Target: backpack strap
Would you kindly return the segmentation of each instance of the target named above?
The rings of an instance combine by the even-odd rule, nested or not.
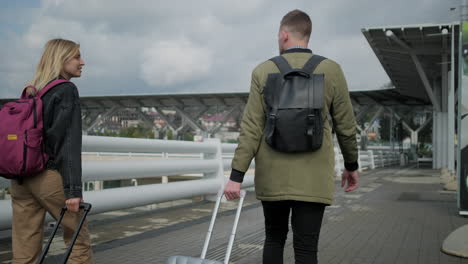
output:
[[[58,79],[50,82],[42,89],[37,93],[37,96],[40,98],[52,88],[62,83],[69,82],[71,82],[70,81],[62,79]]]
[[[311,137],[314,136],[316,127],[316,119],[317,121],[316,115],[321,115],[321,111],[320,111],[323,107],[324,102],[323,96],[324,98],[324,84],[323,82],[324,78],[324,74],[317,75],[312,74],[311,77],[312,85],[308,85],[308,107],[307,126],[307,130],[306,134]]]
[[[30,89],[34,90],[34,93],[37,93],[37,89],[33,86],[30,85],[24,88],[22,93],[20,99],[27,99],[29,97],[27,92],[29,88]]]
[[[317,111],[317,109],[322,109],[324,104],[324,74],[312,74],[315,70],[318,65],[327,58],[317,55],[313,55],[306,63],[303,68],[303,71],[311,74],[312,88],[309,84],[308,91],[308,118],[307,122],[308,124],[307,131],[307,135],[312,137],[316,133],[314,124],[316,119],[314,115],[321,115],[321,111]]]
[[[315,109],[322,109],[324,105],[324,75],[322,74],[318,74],[316,75],[312,75],[313,81],[313,102],[312,107]]]
[[[312,87],[308,87],[309,91],[308,93],[309,95],[308,102],[310,110],[315,109],[319,109],[323,108],[323,101],[324,91],[323,74],[319,74],[315,75],[311,75],[312,81]],[[322,61],[326,59],[325,57],[317,55],[312,55],[309,59],[305,64],[302,71],[312,74],[316,68]]]
[[[287,74],[289,72],[293,70],[292,68],[287,61],[283,56],[277,56],[270,59],[270,60],[275,63],[277,67],[278,67],[280,71],[283,76]]]
[[[305,64],[303,68],[302,67],[303,71],[304,71],[311,74],[315,71],[316,68],[323,60],[328,59],[324,57],[319,55],[313,55]]]
[[[266,138],[272,138],[275,130],[276,124],[277,115],[279,106],[279,89],[280,89],[279,85],[275,85],[274,87],[273,98],[273,104],[271,109],[268,114],[267,118],[270,120],[271,128],[266,136]]]

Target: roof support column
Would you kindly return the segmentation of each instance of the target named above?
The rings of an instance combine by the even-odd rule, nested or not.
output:
[[[443,129],[444,123],[444,113],[440,112],[434,112],[434,119],[433,132],[435,151],[435,155],[433,158],[433,168],[435,169],[439,169],[443,167],[443,157],[446,153],[445,150],[444,141],[443,137],[444,137]]]
[[[157,139],[159,135],[159,134],[156,128],[153,120],[146,114],[140,109],[142,108],[137,108],[136,110],[138,115],[139,115],[142,120],[148,127],[152,129],[154,137],[155,138]]]
[[[390,134],[389,138],[392,152],[394,151],[394,116],[392,113],[390,116],[390,127],[389,125],[390,130]]]
[[[438,144],[439,138],[437,124],[438,126],[437,117],[437,112],[435,111],[433,111],[433,118],[432,137],[432,145],[433,157],[433,161],[432,168],[436,170],[437,166],[436,162],[438,159],[439,152],[440,152]]]
[[[384,108],[382,107],[384,106],[379,106],[378,110],[377,111],[372,118],[368,126],[363,128],[363,129],[359,129],[359,125],[358,124],[358,129],[360,130],[361,138],[361,150],[367,150],[367,144],[368,142],[367,137],[368,131],[373,125],[375,121],[382,113]]]
[[[356,115],[355,119],[357,124],[356,123],[356,127],[360,133],[361,132],[364,131],[360,125],[360,119],[367,113],[370,108],[370,106],[362,106],[364,107],[360,107],[357,114]]]
[[[417,153],[418,135],[419,131],[421,130],[429,123],[428,120],[419,128],[417,130],[413,130],[398,114],[391,109],[389,108],[385,108],[392,112],[397,119],[398,120],[401,122],[402,122],[403,128],[410,132],[411,148],[411,152],[412,152],[414,156],[412,157],[416,157]]]
[[[449,73],[447,73],[448,79],[447,77],[448,87],[448,101],[447,105],[448,119],[448,143],[447,141],[448,149],[448,169],[453,173],[455,173],[455,121],[456,123],[455,114],[455,84],[454,80],[455,76],[455,71],[453,70],[455,49],[454,43],[455,41],[455,31],[453,25],[452,29],[451,48],[451,54],[450,61],[451,69]],[[448,56],[445,56],[446,59],[442,61],[448,61]]]
[[[441,56],[441,83],[437,85],[440,85],[441,96],[438,98],[441,98],[441,127],[442,131],[441,140],[442,147],[440,161],[440,168],[449,168],[449,164],[453,162],[450,161],[450,151],[453,157],[453,150],[451,151],[451,147],[449,143],[450,134],[449,136],[450,125],[449,121],[450,117],[450,112],[455,112],[449,110],[449,87],[448,65],[449,59],[448,53],[443,52]],[[449,44],[447,38],[448,34],[442,35],[442,41],[443,51],[447,50]],[[435,84],[434,87],[437,87]]]
[[[382,107],[384,106],[379,106],[379,108],[372,118],[370,122],[369,121],[369,126],[364,128],[364,131],[367,133],[370,128],[371,128],[373,124],[376,120],[382,113],[384,108]]]

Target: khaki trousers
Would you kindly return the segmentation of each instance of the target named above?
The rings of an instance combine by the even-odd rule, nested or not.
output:
[[[61,209],[65,204],[65,199],[61,176],[57,171],[51,170],[47,170],[37,175],[25,179],[21,185],[16,181],[11,181],[11,191],[13,212],[12,233],[13,263],[18,264],[35,263],[40,256],[42,250],[43,236],[43,228],[46,211],[50,213],[56,220],[59,217]],[[76,241],[69,259],[68,263],[93,263],[93,258],[87,222],[85,222]],[[75,213],[67,211],[62,221],[63,235],[66,246],[70,245],[75,228],[79,222],[82,211]]]

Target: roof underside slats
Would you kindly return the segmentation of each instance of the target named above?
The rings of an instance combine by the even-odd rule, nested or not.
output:
[[[386,92],[382,93],[404,102],[411,98],[417,99],[415,103],[430,105],[432,104],[412,56],[413,54],[421,65],[425,74],[429,80],[432,90],[440,85],[442,70],[442,64],[447,63],[450,71],[450,61],[452,30],[455,29],[456,36],[456,40],[458,36],[458,25],[452,24],[442,24],[440,25],[424,25],[374,28],[362,29],[363,33],[395,87],[394,91],[391,95]],[[392,31],[396,38],[402,41],[404,46],[398,43],[387,35]]]

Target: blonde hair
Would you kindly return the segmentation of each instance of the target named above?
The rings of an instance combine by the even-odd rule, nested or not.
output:
[[[52,39],[47,42],[44,49],[42,56],[37,66],[35,75],[32,81],[28,85],[34,86],[38,92],[45,87],[50,81],[58,79],[62,73],[65,62],[69,59],[79,54],[80,45],[72,41],[63,39]],[[29,89],[28,91],[29,95],[34,93],[32,89]]]

